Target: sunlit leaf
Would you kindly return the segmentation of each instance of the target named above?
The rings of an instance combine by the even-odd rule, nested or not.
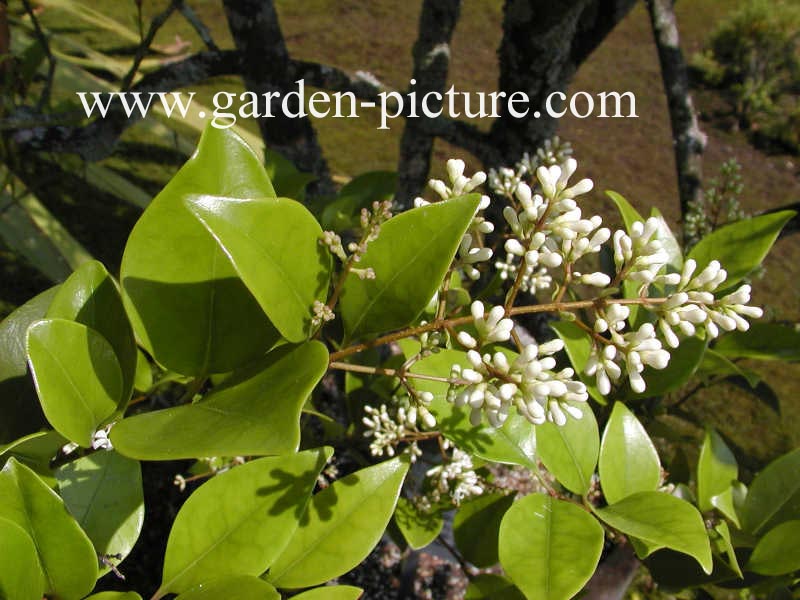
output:
[[[545,466],[565,488],[577,494],[586,494],[591,486],[591,479],[598,461],[600,442],[597,422],[591,409],[584,405],[582,409],[584,415],[579,419],[569,417],[564,426],[558,426],[550,421],[536,427],[538,453]]]
[[[41,600],[44,590],[44,576],[39,561],[36,547],[32,539],[23,528],[8,519],[0,517],[0,597],[16,600]]]

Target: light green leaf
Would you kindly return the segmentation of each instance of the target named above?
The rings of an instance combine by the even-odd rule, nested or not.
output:
[[[178,513],[168,539],[164,565],[162,585],[153,598],[160,598],[169,592],[179,593],[218,577],[237,575],[259,575],[269,567],[295,533],[300,517],[304,511],[318,475],[331,453],[330,449],[317,449],[294,454],[257,459],[212,478],[193,493]]]
[[[3,417],[0,421],[0,443],[8,443],[36,431],[47,424],[40,405],[32,379],[28,373],[28,360],[26,348],[26,333],[29,326],[34,322],[44,317],[58,287],[53,287],[35,297],[15,310],[0,323],[0,413]]]
[[[317,179],[313,174],[299,171],[292,162],[276,151],[265,147],[264,154],[265,169],[273,185],[277,195],[302,201],[305,199],[305,187],[311,182]]]
[[[266,578],[278,587],[292,588],[316,585],[345,573],[360,563],[379,541],[393,513],[401,487],[408,469],[408,463],[398,458],[360,470],[340,479],[314,496],[295,534],[272,566]]]
[[[640,222],[644,223],[645,219],[640,214],[622,195],[614,191],[608,190],[604,192],[616,205],[622,217],[627,231],[630,232],[634,222]]]
[[[30,434],[0,448],[0,467],[4,465],[7,459],[13,456],[16,460],[33,470],[49,487],[56,487],[56,482],[51,467],[51,462],[58,452],[69,441],[53,429]]]
[[[800,361],[800,332],[791,326],[769,323],[753,323],[747,332],[734,331],[721,336],[713,349],[720,354],[732,358],[750,358],[764,360]]]
[[[719,539],[717,542],[718,547],[721,547],[721,551],[727,555],[730,568],[736,572],[739,578],[744,578],[740,567],[738,561],[732,541],[730,530],[726,521],[721,520],[714,526],[714,530],[719,534]]]
[[[424,513],[417,509],[413,502],[406,498],[399,497],[394,515],[394,521],[400,531],[410,547],[415,550],[426,547],[438,536],[442,529],[444,523],[441,515],[437,510],[429,513]]]
[[[514,495],[486,494],[462,504],[456,513],[453,523],[453,532],[455,541],[459,550],[468,561],[480,568],[489,567],[498,562],[498,541],[500,525],[504,515],[514,501]]]
[[[179,595],[177,600],[235,600],[280,600],[281,596],[273,586],[258,577],[250,575],[239,575],[222,577],[197,586]]]
[[[186,199],[200,194],[243,199],[276,196],[258,157],[236,134],[208,126],[202,135],[197,151],[152,202],[135,226],[126,245],[121,267],[121,281],[124,301],[137,338],[150,355],[164,367],[185,375],[204,375],[231,371],[257,358],[274,344],[280,336],[237,274],[232,264],[214,239],[185,205]]]
[[[525,600],[525,597],[519,589],[507,578],[499,575],[491,574],[481,574],[472,579],[466,591],[465,600]]]
[[[716,507],[739,528],[739,521],[733,505],[732,490],[732,484],[738,479],[738,465],[733,454],[716,431],[710,429],[706,431],[704,442],[700,452],[697,470],[698,498],[698,505],[701,511],[709,511]]]
[[[239,275],[274,325],[287,340],[297,343],[305,340],[311,331],[312,307],[315,301],[324,302],[327,296],[331,267],[331,254],[320,242],[322,229],[308,210],[297,202],[283,198],[237,199],[204,195],[186,197],[186,206],[208,230],[228,257]]]
[[[536,431],[539,456],[546,467],[566,489],[581,495],[588,493],[591,483],[591,479],[598,461],[600,443],[597,422],[590,407],[582,405],[583,416],[579,419],[569,418],[564,426],[558,426],[549,422],[537,426]]]
[[[109,592],[102,592],[89,596],[84,600],[141,600],[141,596],[137,593],[133,592],[117,592],[111,591]]]
[[[146,356],[142,351],[137,349],[137,357],[136,368],[134,378],[134,389],[140,392],[146,392],[153,386],[153,375],[152,368]]]
[[[697,261],[697,272],[703,269],[713,260],[718,260],[728,274],[726,285],[731,288],[760,265],[772,246],[784,225],[796,214],[792,211],[780,211],[737,221],[719,228],[703,238],[690,250],[688,257]]]
[[[636,492],[657,490],[661,478],[661,466],[657,451],[644,428],[632,412],[622,403],[616,401],[602,438],[599,460],[599,474],[603,492],[608,502],[612,504]]]
[[[435,396],[429,408],[437,419],[437,428],[449,439],[464,451],[484,459],[505,464],[518,464],[534,470],[538,468],[535,457],[536,451],[535,427],[523,417],[513,412],[501,428],[495,428],[485,424],[475,427],[470,424],[468,407],[456,407],[446,399],[449,384],[419,379],[414,382],[415,388],[421,391],[428,391]],[[452,365],[459,364],[464,367],[469,365],[465,353],[453,350],[443,350],[419,361],[411,368],[411,372],[449,378]],[[408,353],[412,352],[410,345],[401,342],[401,346]],[[514,353],[509,351],[508,356],[512,361]]]
[[[800,479],[797,475],[800,471],[800,449],[796,449],[772,462],[754,479],[749,489],[741,514],[743,529],[751,533],[758,535],[773,528],[784,521],[800,519]]]
[[[604,530],[592,515],[574,504],[542,494],[533,494],[520,499],[507,511],[500,528],[499,554],[501,564],[515,585],[529,598],[539,600],[567,600],[579,592],[594,572],[600,557],[604,540]]]
[[[293,597],[295,600],[357,600],[362,597],[363,590],[353,586],[325,586],[312,589]]]
[[[90,541],[66,509],[61,499],[28,468],[11,458],[0,473],[0,516],[18,525],[30,536],[37,550],[45,581],[45,593],[69,600],[82,598],[93,589],[97,575],[97,557]]]
[[[110,436],[114,446],[121,454],[142,460],[165,460],[213,456],[260,455],[285,453],[296,450],[300,440],[299,416],[304,402],[327,369],[329,356],[324,345],[315,340],[299,346],[281,346],[253,365],[234,376],[197,403],[169,408],[127,418],[115,424]]]
[[[359,264],[359,268],[372,268],[377,276],[374,280],[349,277],[343,287],[339,308],[347,336],[352,339],[405,326],[414,321],[424,309],[440,285],[477,208],[480,195],[469,195],[406,211],[383,224],[377,239],[371,243]]]
[[[602,405],[607,404],[607,399],[598,390],[595,378],[584,375],[584,370],[590,356],[592,348],[592,342],[590,336],[574,323],[567,321],[558,321],[549,324],[564,343],[566,353],[577,375],[586,386],[588,392],[592,398]]]
[[[132,329],[124,309],[117,285],[100,262],[92,260],[81,265],[59,288],[47,312],[47,319],[57,318],[75,321],[101,334],[114,350],[122,372],[122,394],[120,400],[120,409],[123,409],[131,394],[136,366],[136,355],[137,351]]]
[[[778,575],[787,574],[800,569],[800,520],[792,520],[781,523],[766,533],[758,542],[746,565],[746,569],[764,575]]]
[[[668,494],[659,492],[639,492],[605,508],[595,509],[595,513],[607,524],[624,533],[642,540],[649,546],[651,552],[658,548],[669,548],[694,557],[706,573],[710,575],[712,568],[712,558],[710,544],[701,515],[691,504]]]
[[[113,451],[103,451],[76,459],[59,468],[56,473],[60,494],[69,511],[76,519],[93,544],[98,555],[114,556],[115,564],[122,561],[129,554],[140,534],[144,517],[144,506],[141,471],[139,462],[124,457]]]
[[[29,360],[37,392],[46,417],[56,430],[70,440],[84,447],[90,447],[95,430],[115,413],[122,399],[122,376],[118,360],[112,347],[101,334],[77,322],[60,319],[47,319],[36,322],[28,329],[27,348]]]
[[[8,519],[0,517],[0,597],[15,600],[41,600],[44,590],[44,575],[40,566],[37,551],[33,541],[23,528]]]

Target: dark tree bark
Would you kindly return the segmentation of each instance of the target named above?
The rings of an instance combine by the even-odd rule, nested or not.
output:
[[[530,100],[528,115],[517,119],[506,111],[491,127],[491,150],[482,158],[487,167],[517,161],[524,151],[533,150],[554,133],[557,127],[557,120],[547,115],[544,104],[552,92],[566,91],[579,66],[632,8],[636,0],[575,0],[555,2],[548,0],[507,0],[504,7],[503,37],[498,53],[500,69],[499,89],[509,94],[518,91],[525,92]]]
[[[267,107],[272,117],[262,117],[258,120],[262,136],[267,147],[282,154],[302,171],[311,172],[320,179],[312,185],[312,193],[327,193],[333,191],[329,170],[311,122],[307,117],[291,118],[286,116],[280,106],[287,93],[298,90],[291,68],[291,61],[274,5],[272,0],[223,0],[228,22],[241,62],[241,72],[247,88],[259,97],[259,114],[267,114]],[[292,96],[287,106],[292,114],[296,114],[305,107],[300,105],[296,97]],[[280,97],[272,97],[269,108],[265,105],[263,93],[280,92]]]
[[[681,214],[686,215],[690,202],[702,199],[702,156],[706,142],[706,135],[700,130],[689,89],[688,71],[679,43],[677,24],[673,8],[673,0],[646,0],[658,52],[665,92],[667,97],[672,131],[680,198]]]
[[[416,80],[416,85],[411,88],[417,92],[417,114],[422,114],[421,98],[431,92],[443,93],[447,80],[450,58],[450,41],[460,13],[460,0],[424,0],[419,21],[419,34],[413,49],[414,68],[412,77]],[[430,168],[430,159],[435,138],[420,122],[420,118],[406,119],[401,142],[398,169],[398,183],[395,201],[402,207],[408,207],[412,199],[421,192],[425,186]],[[429,107],[431,111],[439,111],[443,102]]]

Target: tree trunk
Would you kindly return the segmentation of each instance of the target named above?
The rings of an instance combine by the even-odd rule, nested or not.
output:
[[[237,49],[240,53],[241,69],[246,88],[258,96],[259,115],[272,114],[271,118],[262,116],[257,120],[266,146],[282,154],[300,170],[313,173],[320,179],[311,186],[311,194],[325,194],[334,191],[330,174],[315,132],[308,117],[290,118],[285,115],[281,106],[287,93],[298,90],[298,86],[291,78],[291,61],[280,26],[277,14],[272,0],[223,0],[229,27]],[[293,115],[304,109],[295,96],[291,96],[286,106]],[[281,95],[272,97],[267,107],[263,94],[277,91]]]
[[[672,131],[680,198],[681,215],[685,216],[690,202],[702,199],[702,156],[706,142],[706,137],[699,127],[689,90],[688,73],[685,61],[679,45],[679,38],[676,19],[673,8],[673,0],[646,0],[657,47],[665,91],[667,97]]]
[[[460,0],[424,0],[419,21],[419,34],[413,49],[414,68],[413,79],[417,82],[411,89],[417,92],[416,113],[422,114],[421,100],[427,93],[434,92],[443,93],[446,85],[450,59],[450,41],[460,13]],[[420,122],[420,118],[407,118],[401,141],[398,169],[398,186],[395,200],[400,207],[407,208],[414,197],[421,193],[426,183],[430,166],[430,159],[435,139]],[[429,105],[430,111],[438,111],[441,107],[442,101],[433,106]]]

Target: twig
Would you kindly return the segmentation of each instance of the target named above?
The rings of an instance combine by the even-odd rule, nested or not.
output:
[[[121,91],[127,91],[130,87],[138,71],[140,65],[160,29],[182,2],[182,0],[172,0],[167,8],[161,13],[155,16],[152,20],[147,34],[137,48],[133,63],[130,69],[124,78],[121,87]]]
[[[179,6],[178,9],[187,22],[189,22],[206,46],[209,51],[218,52],[219,48],[215,43],[209,30],[206,26],[189,5],[183,0],[178,1]]]
[[[48,73],[44,88],[36,106],[36,111],[41,112],[49,103],[56,64],[56,60],[50,49],[49,43],[45,34],[41,28],[38,20],[30,4],[29,0],[22,0],[24,8],[29,17],[34,28],[35,36],[42,48],[48,60]]]

